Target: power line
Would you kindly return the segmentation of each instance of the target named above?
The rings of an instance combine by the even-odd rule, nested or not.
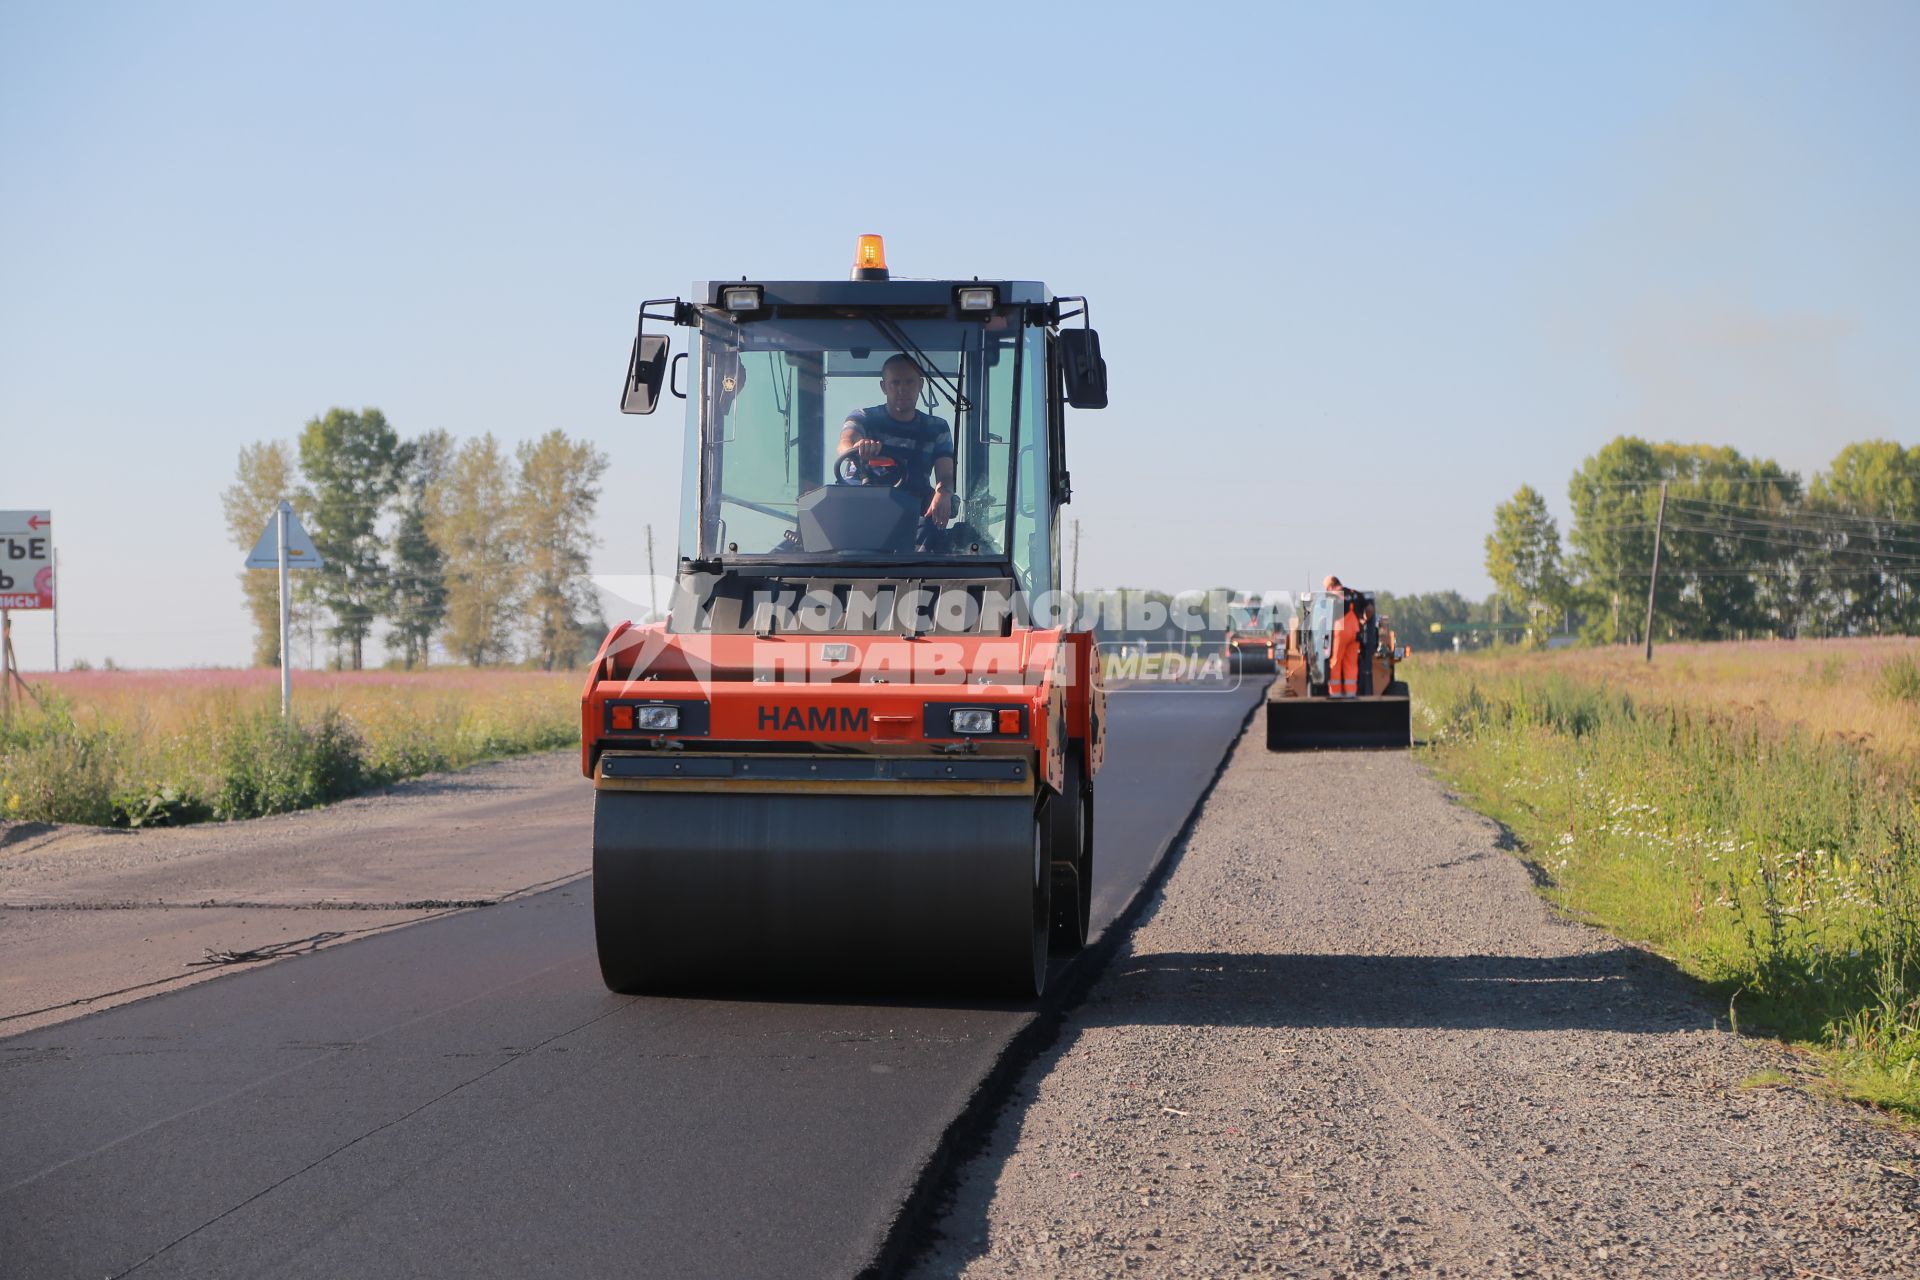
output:
[[[1696,576],[1788,576],[1802,575],[1826,578],[1877,577],[1892,577],[1880,570],[1867,568],[1823,569],[1809,569],[1803,566],[1783,566],[1775,564],[1765,565],[1703,567],[1690,569],[1664,565],[1661,570],[1661,575]],[[1651,575],[1651,569],[1637,569],[1623,568],[1616,572],[1615,577],[1638,577]]]
[[[1666,527],[1669,532],[1743,543],[1750,547],[1767,548],[1798,555],[1826,559],[1839,565],[1877,566],[1883,571],[1903,569],[1920,573],[1920,551],[1914,551],[1844,546],[1779,538],[1764,533],[1669,522]],[[1652,526],[1630,526],[1644,531]],[[1604,527],[1601,532],[1613,531]]]
[[[1703,477],[1671,477],[1665,482],[1676,485],[1781,485],[1798,487],[1800,483],[1798,476],[1742,478],[1707,476]],[[1661,480],[1585,481],[1577,478],[1570,484],[1589,489],[1611,489],[1634,488],[1656,494]]]
[[[1765,533],[1683,524],[1669,524],[1669,529],[1707,537],[1736,540],[1811,554],[1854,559],[1894,565],[1920,566],[1920,552],[1882,550],[1797,541],[1769,536]]]
[[[1763,506],[1750,503],[1736,503],[1702,495],[1678,493],[1671,497],[1672,502],[1712,507],[1720,510],[1793,521],[1801,520],[1839,526],[1857,526],[1876,533],[1887,527],[1920,531],[1920,522],[1855,510],[1828,510],[1797,505]],[[1623,482],[1641,486],[1644,497],[1652,498],[1657,491],[1644,488],[1643,482]],[[1590,487],[1611,487],[1606,484]]]
[[[1905,520],[1890,516],[1852,511],[1834,511],[1802,506],[1781,507],[1736,503],[1701,496],[1681,495],[1674,500],[1732,511],[1791,519],[1804,519],[1826,523],[1877,526],[1888,525],[1905,528],[1920,529],[1920,522]]]

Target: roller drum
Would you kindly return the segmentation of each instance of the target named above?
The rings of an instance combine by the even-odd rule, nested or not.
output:
[[[593,888],[596,937],[604,980],[620,991],[761,990],[801,987],[870,990],[933,990],[1020,997],[1036,994],[1044,983],[1051,880],[1042,810],[1027,796],[966,797],[817,794],[741,794],[600,790],[595,799]]]

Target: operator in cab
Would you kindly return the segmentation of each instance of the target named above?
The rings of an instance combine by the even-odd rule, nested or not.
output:
[[[925,379],[919,364],[905,354],[894,354],[883,363],[881,381],[885,403],[852,412],[844,421],[838,450],[842,459],[851,453],[863,463],[868,476],[866,483],[891,484],[915,496],[924,524],[944,530],[953,517],[954,447],[951,429],[945,420],[919,410],[918,403]]]

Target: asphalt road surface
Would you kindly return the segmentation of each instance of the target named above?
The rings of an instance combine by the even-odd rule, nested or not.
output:
[[[224,978],[0,1042],[0,1276],[663,1275],[846,1276],[869,1265],[942,1136],[1034,1011],[1018,1005],[713,1001],[615,996],[601,987],[592,949],[589,885],[583,882]],[[1095,927],[1111,922],[1162,856],[1214,774],[1258,692],[1129,692],[1111,698],[1108,760],[1097,781],[1098,876]],[[554,840],[586,841],[586,829],[555,828]]]

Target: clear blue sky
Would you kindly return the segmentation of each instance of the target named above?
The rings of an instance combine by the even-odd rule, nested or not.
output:
[[[0,26],[0,507],[54,507],[63,569],[63,656],[156,665],[244,662],[249,634],[217,498],[244,443],[286,437],[331,405],[380,406],[404,434],[437,427],[520,440],[559,426],[612,456],[600,512],[601,573],[643,572],[642,530],[676,528],[679,419],[615,411],[636,302],[712,276],[841,277],[858,232],[884,232],[896,274],[1034,278],[1091,298],[1112,373],[1113,408],[1073,418],[1070,455],[1084,536],[1081,585],[1297,587],[1330,571],[1370,587],[1487,591],[1481,547],[1494,504],[1531,482],[1563,513],[1568,474],[1614,433],[1724,442],[1810,472],[1852,438],[1920,440],[1920,6],[1905,3],[1560,5],[608,5],[480,6],[6,5]],[[45,616],[15,615],[24,665],[48,662]]]

